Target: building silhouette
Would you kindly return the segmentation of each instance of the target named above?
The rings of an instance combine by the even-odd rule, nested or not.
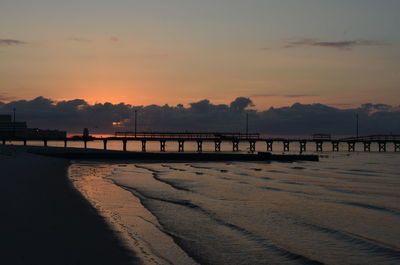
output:
[[[27,127],[27,123],[25,122],[13,122],[12,120],[12,116],[10,115],[0,115],[0,137],[5,138],[11,138],[18,137],[16,138],[25,137],[28,129]]]
[[[64,139],[67,135],[65,131],[53,130],[44,130],[37,128],[28,128],[26,122],[19,122],[13,121],[11,115],[0,115],[0,138],[3,139],[14,139],[12,138],[19,139]]]

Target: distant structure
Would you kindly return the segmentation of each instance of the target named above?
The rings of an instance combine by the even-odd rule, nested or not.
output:
[[[28,128],[27,131],[26,138],[29,139],[45,139],[52,140],[52,139],[56,140],[60,139],[64,139],[67,137],[67,133],[65,131],[53,130],[44,130],[36,128]]]
[[[11,115],[0,115],[0,137],[4,138],[25,137],[27,132],[27,126],[26,122],[14,122]]]
[[[320,133],[318,134],[313,134],[312,136],[313,140],[329,140],[331,139],[331,135],[329,134]]]
[[[26,122],[17,122],[12,120],[12,115],[0,115],[0,138],[5,139],[19,138],[22,139],[64,139],[67,135],[65,131],[53,130],[44,130],[36,128],[28,128]]]
[[[88,139],[90,136],[88,128],[84,128],[83,133],[83,137],[84,139]]]

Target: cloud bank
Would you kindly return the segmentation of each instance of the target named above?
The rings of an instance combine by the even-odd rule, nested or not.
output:
[[[392,106],[384,104],[365,104],[357,108],[341,109],[321,104],[312,104],[308,105],[297,103],[287,107],[272,108],[262,111],[251,110],[253,104],[250,98],[240,97],[228,104],[213,104],[207,99],[191,103],[187,108],[180,104],[176,106],[163,105],[134,106],[127,104],[100,103],[92,105],[81,99],[56,102],[48,98],[40,97],[31,100],[19,100],[6,103],[0,101],[0,114],[12,114],[12,109],[17,108],[17,120],[27,121],[29,126],[45,129],[58,129],[65,130],[70,133],[81,133],[86,126],[93,133],[113,133],[117,131],[133,130],[134,118],[134,109],[138,110],[138,131],[164,131],[237,132],[245,132],[246,113],[249,117],[249,131],[273,135],[310,135],[316,133],[330,133],[334,135],[355,135],[355,116],[358,112],[360,124],[360,134],[366,135],[373,134],[400,134],[400,106]]]
[[[0,46],[8,46],[19,45],[28,44],[25,42],[20,40],[10,39],[0,39]]]
[[[283,46],[286,48],[293,48],[305,46],[311,47],[315,47],[330,48],[341,50],[350,50],[356,47],[363,46],[379,46],[377,47],[388,45],[385,43],[380,41],[372,40],[360,40],[338,41],[321,41],[316,39],[306,38],[302,38],[290,41],[289,41]]]

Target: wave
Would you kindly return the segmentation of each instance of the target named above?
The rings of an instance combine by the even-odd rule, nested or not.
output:
[[[339,231],[334,229],[300,221],[301,220],[297,219],[293,221],[299,225],[322,233],[327,234],[341,241],[349,243],[353,245],[353,247],[358,247],[358,250],[369,254],[373,254],[375,256],[379,256],[387,258],[395,259],[400,261],[400,251],[391,247],[387,246],[381,242],[372,242],[371,240],[367,240],[358,235],[342,231]]]
[[[240,234],[243,240],[248,240],[259,246],[266,250],[268,249],[276,257],[269,257],[273,259],[274,258],[283,259],[282,262],[286,261],[289,262],[294,261],[298,264],[318,265],[325,264],[319,261],[314,260],[301,254],[296,253],[278,245],[272,241],[251,232],[234,224],[226,222],[219,218],[217,218],[215,213],[210,212],[188,200],[175,200],[151,196],[131,187],[120,185],[123,188],[131,192],[142,200],[145,207],[158,217],[157,213],[152,210],[151,201],[158,201],[164,203],[172,204],[185,207],[187,209],[196,211],[206,217],[215,224],[228,228],[233,233]],[[177,244],[178,244],[188,253],[188,249],[186,246],[190,242],[183,236],[179,235],[179,233],[173,232],[163,227],[163,231],[164,231],[173,237]],[[207,261],[200,258],[194,253],[189,253],[187,254],[202,264],[207,264]],[[158,219],[161,224],[163,220]],[[262,260],[260,264],[265,264]]]
[[[395,210],[384,207],[378,206],[373,205],[364,203],[356,202],[349,202],[343,201],[345,202],[335,202],[338,203],[353,206],[367,209],[369,210],[380,211],[391,214],[395,215],[400,216],[400,212]]]

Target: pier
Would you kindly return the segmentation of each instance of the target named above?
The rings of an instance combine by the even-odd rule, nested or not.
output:
[[[21,138],[15,138],[1,139],[2,144],[5,145],[7,141],[20,142],[25,146],[30,142],[42,142],[44,146],[48,146],[49,141],[62,141],[65,148],[72,142],[82,142],[83,148],[88,148],[88,142],[100,141],[104,150],[108,150],[108,144],[112,141],[120,141],[122,145],[121,151],[128,151],[128,142],[140,142],[141,149],[136,151],[146,152],[148,142],[159,142],[159,152],[185,152],[185,144],[189,142],[195,144],[198,154],[204,151],[203,145],[205,142],[212,143],[214,152],[240,152],[239,145],[247,145],[245,151],[252,153],[256,152],[256,145],[258,150],[269,152],[288,152],[292,151],[293,146],[297,145],[299,153],[310,152],[337,152],[342,151],[353,152],[357,151],[370,152],[375,148],[378,152],[400,152],[400,135],[375,135],[355,137],[339,138],[333,138],[322,135],[318,135],[307,138],[278,138],[264,137],[257,133],[186,133],[142,132],[138,133],[122,132],[118,132],[112,137],[101,138],[91,137],[72,137],[60,139],[54,138],[37,139]],[[167,142],[171,142],[176,143],[176,149],[167,150],[166,145]],[[222,143],[231,145],[231,149],[222,149]]]

